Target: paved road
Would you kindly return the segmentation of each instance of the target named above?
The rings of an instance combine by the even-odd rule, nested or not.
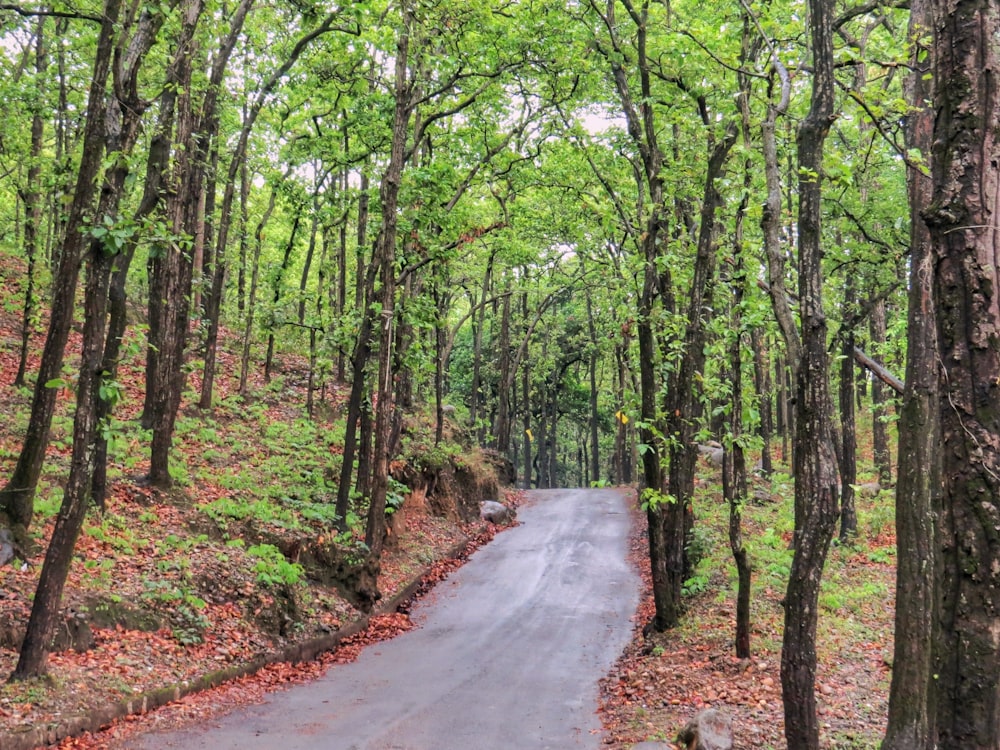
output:
[[[183,733],[149,735],[133,746],[148,748],[240,748],[351,750],[554,750],[601,747],[597,684],[627,643],[638,598],[638,580],[626,561],[628,522],[625,497],[613,490],[555,490],[530,492],[518,515],[521,525],[499,535],[416,606],[411,615],[419,627],[392,640],[367,648],[355,663],[334,667],[318,681],[272,695],[267,702]]]

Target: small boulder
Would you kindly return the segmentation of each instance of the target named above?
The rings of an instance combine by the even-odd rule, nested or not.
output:
[[[715,468],[721,468],[723,461],[723,449],[721,445],[714,441],[710,441],[704,444],[699,444],[698,449],[700,455],[705,458],[709,465]]]
[[[696,714],[678,734],[676,742],[688,750],[732,750],[733,744],[732,721],[729,715],[715,709],[706,709]]]
[[[858,496],[862,498],[874,498],[880,494],[882,488],[879,482],[875,481],[875,482],[862,483],[854,486]]]
[[[13,536],[9,529],[5,528],[0,528],[0,566],[6,565],[9,561],[13,560],[16,555]]]
[[[486,521],[499,525],[506,525],[512,523],[514,519],[514,512],[509,508],[501,503],[494,501],[486,501],[481,503],[481,518]]]

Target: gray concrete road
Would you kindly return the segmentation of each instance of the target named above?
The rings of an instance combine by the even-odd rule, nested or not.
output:
[[[335,666],[316,682],[271,695],[267,702],[181,733],[149,735],[134,742],[134,747],[155,748],[381,750],[533,750],[601,747],[597,684],[627,643],[640,583],[626,560],[628,521],[625,496],[614,490],[531,491],[517,514],[521,525],[499,535],[413,608],[412,616],[418,627],[390,641],[368,647],[354,664]]]

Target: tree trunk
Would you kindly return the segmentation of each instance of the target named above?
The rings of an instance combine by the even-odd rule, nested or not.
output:
[[[786,737],[789,750],[819,750],[819,734],[815,696],[816,660],[816,635],[820,581],[838,515],[838,474],[834,444],[827,350],[827,327],[822,303],[821,242],[821,185],[823,146],[834,118],[833,29],[833,0],[809,0],[808,4],[814,66],[811,107],[798,132],[799,183],[799,289],[801,332],[801,359],[798,363],[795,414],[796,436],[794,458],[796,528],[797,536],[785,601],[785,621],[781,662],[781,675]]]
[[[521,369],[521,396],[523,460],[523,472],[525,488],[530,489],[532,481],[533,466],[532,449],[532,431],[530,381],[530,364],[526,360]],[[528,308],[527,293],[522,296],[522,314],[526,327],[528,324]]]
[[[995,3],[935,1],[934,72],[935,117],[932,168],[932,201],[923,214],[930,232],[931,251],[935,257],[934,292],[941,374],[939,403],[943,494],[937,549],[941,632],[933,671],[937,690],[937,741],[939,747],[998,748],[1000,744],[1000,642],[998,638],[1000,603],[1000,414],[1000,348],[996,345],[1000,318],[996,280],[1000,259],[1000,238],[995,227],[999,194],[996,166],[1000,158],[1000,135],[994,125],[1000,118],[1000,93],[994,72],[1000,67],[1000,7]]]
[[[20,352],[17,372],[13,382],[14,386],[24,386],[28,352],[34,321],[36,305],[35,294],[35,268],[39,253],[39,233],[42,221],[42,208],[40,191],[41,163],[44,141],[44,129],[45,121],[42,115],[41,95],[32,118],[29,163],[26,178],[26,186],[21,196],[24,206],[24,247],[27,264],[25,299],[23,311]],[[37,23],[35,39],[35,69],[40,95],[47,67],[47,53],[45,37],[45,16],[40,16]]]
[[[413,12],[408,3],[404,3],[402,28],[398,39],[395,66],[394,94],[395,102],[390,153],[380,188],[382,220],[372,263],[377,267],[381,284],[379,295],[381,319],[378,328],[379,353],[376,392],[373,472],[365,541],[374,560],[379,562],[385,538],[386,526],[385,513],[389,471],[391,434],[395,412],[392,365],[393,328],[395,312],[397,212],[402,175],[406,159],[406,148],[414,105],[414,90],[408,76],[410,35],[414,21]]]
[[[855,378],[856,370],[853,356],[855,345],[855,339],[853,331],[842,332],[842,354],[840,364],[839,400],[841,424],[841,458],[840,465],[841,487],[841,506],[839,540],[843,544],[849,543],[857,535],[857,518],[854,500],[854,486],[857,481],[857,451],[855,401],[856,387]],[[844,305],[845,317],[850,317],[854,315],[856,304],[855,294],[852,280],[849,276],[844,291]]]
[[[889,445],[888,430],[885,420],[889,407],[884,384],[880,378],[876,377],[872,379],[871,393],[873,442],[873,458],[881,486],[888,487],[892,482],[891,458]],[[882,366],[880,353],[886,341],[887,330],[885,301],[879,298],[873,306],[870,321],[870,334],[876,362]],[[913,246],[911,242],[911,264],[913,255]],[[919,117],[920,113],[914,113],[911,117]],[[917,221],[923,221],[918,217],[913,217]]]
[[[281,323],[276,319],[278,304],[281,298],[281,289],[285,273],[290,265],[291,254],[294,247],[297,234],[301,219],[302,208],[300,205],[296,210],[289,239],[285,246],[281,264],[274,282],[274,287],[272,299],[272,306],[271,321],[269,329],[265,359],[264,378],[265,382],[270,382],[275,342],[275,327]]]
[[[260,258],[263,241],[264,230],[274,210],[277,196],[277,185],[272,185],[269,201],[264,213],[257,225],[254,234],[254,247],[252,260],[250,286],[248,294],[246,317],[243,335],[239,387],[238,391],[240,396],[246,398],[249,394],[249,386],[248,382],[250,351],[255,320],[256,305],[260,266]]]
[[[183,58],[195,30],[194,26],[188,25],[182,31],[176,45],[177,51],[166,73],[168,84],[164,88],[158,103],[159,114],[157,127],[149,144],[142,197],[133,217],[133,223],[138,225],[155,211],[161,203],[167,178],[166,172],[171,150],[176,110],[177,90],[174,82],[183,65]],[[117,257],[109,288],[108,320],[102,368],[107,381],[114,382],[117,378],[121,346],[127,325],[127,278],[139,239],[139,235],[133,235]],[[93,502],[100,508],[104,507],[107,491],[107,438],[99,432],[95,436],[91,490]],[[115,404],[112,399],[102,399],[97,402],[97,419],[100,424],[110,418]],[[127,109],[138,114],[139,102],[132,102]]]
[[[307,299],[308,282],[316,246],[316,242],[319,224],[319,212],[320,206],[319,195],[324,179],[318,177],[312,204],[312,213],[308,243],[299,285],[299,296],[297,320],[300,326],[304,325]]]
[[[367,290],[364,294],[363,312],[357,339],[351,359],[352,375],[351,389],[348,400],[343,453],[336,505],[336,513],[340,530],[346,529],[347,512],[350,508],[350,497],[355,457],[358,453],[358,443],[361,442],[362,449],[360,454],[363,460],[367,453],[367,442],[357,440],[357,433],[359,422],[363,417],[363,403],[366,391],[366,368],[371,355],[371,348],[375,314],[373,308],[376,265],[371,264],[362,283]],[[359,458],[358,482],[364,477],[367,484],[367,466],[362,466]],[[363,488],[359,486],[359,490],[364,495]]]
[[[511,390],[507,387],[512,381],[510,347],[510,295],[504,295],[501,305],[501,319],[499,339],[497,344],[499,364],[498,373],[498,411],[495,431],[497,452],[506,457],[510,452],[511,434],[511,415],[510,402],[512,397]]]
[[[156,349],[155,364],[151,372],[147,363],[147,416],[152,432],[148,481],[156,487],[168,487],[173,483],[169,471],[169,456],[175,422],[185,378],[184,357],[190,312],[194,257],[178,243],[170,242],[152,261],[153,274],[150,279],[150,308],[155,298],[159,311],[156,328],[150,315],[150,350]],[[186,238],[180,242],[195,241],[204,176],[205,144],[201,142],[194,105],[189,91],[195,61],[193,48],[184,58],[178,77],[180,89],[177,111],[177,131],[173,170],[166,208],[167,216],[174,236]],[[204,6],[202,0],[192,0],[183,5],[182,18],[186,26],[196,27]]]
[[[226,256],[228,248],[218,247],[213,244],[213,232],[216,198],[216,183],[218,167],[218,143],[213,134],[213,144],[208,186],[205,191],[206,196],[204,218],[205,265],[203,269],[203,278],[211,279],[203,303],[203,316],[207,325],[204,346],[204,357],[201,386],[198,405],[200,409],[207,410],[212,408],[223,292],[228,263]]]
[[[760,417],[759,432],[762,440],[761,457],[761,471],[764,477],[769,478],[773,472],[773,462],[771,452],[771,439],[774,431],[773,422],[773,398],[769,364],[765,338],[760,328],[755,326],[750,332],[751,344],[754,356],[754,384],[758,399]]]
[[[896,596],[893,664],[886,735],[882,750],[933,750],[937,747],[936,714],[937,681],[933,677],[933,654],[938,618],[935,584],[935,519],[940,511],[941,465],[936,323],[933,296],[933,256],[928,230],[920,214],[930,202],[931,182],[924,174],[912,169],[906,171],[910,218],[910,280],[908,298],[908,328],[905,385],[898,425],[898,460],[895,519],[897,540]],[[906,79],[906,98],[913,110],[908,115],[905,134],[907,147],[929,157],[933,141],[934,109],[924,104],[931,98],[930,65],[924,46],[914,43],[910,63],[914,67]],[[933,25],[929,0],[912,0],[909,37],[920,40]]]

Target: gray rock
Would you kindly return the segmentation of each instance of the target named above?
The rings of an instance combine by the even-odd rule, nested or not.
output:
[[[860,498],[874,498],[879,494],[882,488],[877,480],[876,482],[862,483],[863,484],[854,485],[855,491]]]
[[[687,750],[732,750],[733,744],[732,721],[729,715],[715,709],[705,709],[694,716],[682,730],[677,734],[677,743],[682,745]]]
[[[481,504],[481,510],[480,514],[482,519],[491,523],[502,525],[506,525],[512,523],[514,519],[514,512],[509,508],[501,503],[494,501],[486,501]]]
[[[723,460],[723,448],[714,440],[704,444],[699,444],[698,448],[699,454],[705,458],[709,465],[715,468],[721,468]]]
[[[632,746],[631,750],[670,750],[671,746],[663,742],[651,741],[646,741],[639,743]]]
[[[0,566],[5,565],[15,557],[15,553],[13,537],[9,529],[5,528],[0,528]]]

